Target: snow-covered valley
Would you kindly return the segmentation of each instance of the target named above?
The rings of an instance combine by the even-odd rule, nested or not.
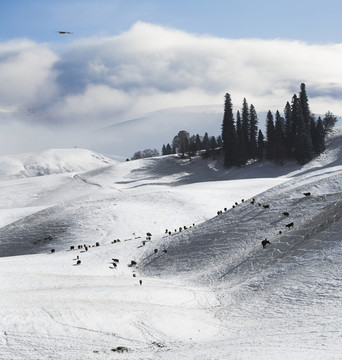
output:
[[[342,248],[340,231],[342,227],[342,128],[336,128],[331,138],[326,152],[305,166],[290,163],[280,166],[265,162],[253,164],[241,169],[223,169],[219,163],[196,158],[191,161],[170,156],[119,163],[87,150],[78,149],[52,150],[42,153],[0,157],[0,200],[0,359],[9,359],[289,359],[340,359],[342,355]],[[271,242],[264,249],[260,242],[266,238]],[[151,240],[146,241],[147,233],[152,233]]]

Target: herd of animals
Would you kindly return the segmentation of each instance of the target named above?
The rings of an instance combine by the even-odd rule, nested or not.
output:
[[[90,248],[97,247],[101,246],[99,242],[94,243],[96,244],[90,245],[85,244],[76,246],[78,250],[83,250],[87,252]],[[267,204],[256,203],[256,200],[253,198],[251,202],[252,205],[256,204],[260,207],[262,207],[265,209],[269,209],[271,205]],[[149,231],[146,234],[146,240],[141,241],[143,246],[152,239],[152,235]],[[116,269],[119,263],[119,259],[113,257],[111,263],[113,269]],[[260,242],[263,248],[272,243],[266,238]],[[174,233],[181,232],[188,229],[188,227],[184,226],[174,230]],[[131,260],[130,264],[128,264],[129,267],[136,268],[138,263],[134,260]],[[291,222],[287,224],[284,226],[289,229],[294,227],[294,222]],[[81,265],[81,260],[77,254],[76,261],[76,265]],[[112,241],[111,240],[111,244],[121,243],[121,239],[117,239]],[[285,211],[281,214],[285,217],[289,217],[289,212]],[[302,194],[306,197],[311,196],[311,192],[306,192]],[[172,235],[172,232],[166,229],[164,234]],[[70,251],[77,249],[72,244],[70,247]],[[221,215],[223,212],[223,210],[217,211],[217,215]],[[160,251],[165,254],[167,253],[167,248]],[[159,250],[158,249],[154,249],[153,253],[157,254]],[[133,276],[135,279],[137,275],[135,271],[133,271]],[[236,201],[232,208],[234,209],[238,204]],[[55,253],[55,249],[51,249],[51,253]],[[138,284],[142,285],[142,280],[140,279]],[[196,226],[193,223],[189,228]],[[223,208],[225,213],[227,210],[227,208]],[[244,199],[240,200],[243,204]],[[48,238],[52,239],[51,234]],[[282,234],[282,231],[279,231],[279,234]],[[137,239],[141,237],[136,237]]]

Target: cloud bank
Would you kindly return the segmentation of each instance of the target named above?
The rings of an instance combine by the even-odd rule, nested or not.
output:
[[[301,82],[306,83],[311,109],[315,113],[324,113],[329,110],[338,115],[342,115],[342,69],[340,65],[342,57],[342,44],[313,45],[297,41],[249,39],[236,40],[191,34],[149,23],[138,22],[127,31],[113,37],[78,39],[64,48],[54,48],[54,44],[40,44],[23,38],[0,44],[0,118],[8,127],[10,123],[24,123],[26,127],[32,124],[41,127],[58,127],[60,132],[68,127],[95,129],[138,117],[150,112],[167,108],[187,106],[223,104],[224,93],[230,92],[235,109],[240,108],[244,97],[255,106],[257,111],[277,110],[282,111],[287,101],[291,100],[293,93],[298,93]]]

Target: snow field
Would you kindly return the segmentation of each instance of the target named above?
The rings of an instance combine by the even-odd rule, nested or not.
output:
[[[175,359],[289,359],[340,359],[342,339],[340,307],[342,296],[342,250],[340,232],[342,224],[341,129],[336,129],[326,152],[305,167],[289,164],[279,167],[267,163],[253,164],[243,169],[223,170],[217,162],[179,160],[172,156],[119,163],[112,162],[101,155],[78,149],[27,156],[16,156],[31,172],[10,169],[0,182],[0,193],[3,200],[0,212],[0,359]],[[265,236],[272,242],[264,250],[260,244]],[[127,347],[128,352],[118,353],[114,351],[119,346]],[[152,239],[143,245],[147,232],[152,232]],[[88,251],[76,247],[81,244],[90,246]],[[113,267],[113,257],[120,260],[117,268]],[[270,205],[268,209],[258,206],[258,202]],[[294,228],[287,229],[285,225],[294,221]],[[137,267],[130,266],[131,259],[137,261]],[[229,210],[217,215],[225,206]],[[302,194],[311,191],[310,198]],[[165,229],[173,233],[166,236]],[[179,227],[189,227],[179,232]],[[82,263],[77,265],[77,255]]]

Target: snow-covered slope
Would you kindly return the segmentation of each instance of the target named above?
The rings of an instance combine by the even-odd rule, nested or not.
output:
[[[291,162],[279,168],[271,163],[254,164],[242,169],[223,169],[219,161],[183,160],[171,156],[120,163],[111,162],[99,155],[94,164],[92,153],[84,154],[82,169],[61,165],[71,150],[57,160],[53,150],[48,157],[53,161],[45,163],[32,155],[30,162],[36,164],[35,168],[64,169],[45,172],[50,175],[22,177],[18,171],[8,170],[0,184],[0,194],[2,199],[0,239],[0,358],[17,359],[92,359],[96,358],[157,359],[231,358],[236,359],[339,359],[341,352],[342,254],[340,235],[342,223],[341,175],[342,171],[342,132],[339,127],[332,135],[326,152],[303,168]],[[125,346],[129,351],[122,354],[116,352],[118,346]],[[264,250],[260,242],[266,238],[271,242]],[[152,233],[151,240],[144,244],[148,232]],[[115,268],[112,258],[120,259]],[[130,266],[133,259],[138,266]],[[285,227],[293,221],[293,227]]]

